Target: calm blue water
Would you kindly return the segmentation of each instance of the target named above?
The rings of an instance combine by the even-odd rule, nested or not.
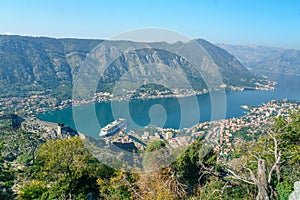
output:
[[[127,120],[129,129],[133,129],[139,127],[143,127],[151,124],[163,127],[171,127],[176,129],[190,127],[200,122],[226,118],[239,117],[245,115],[245,111],[240,107],[243,105],[257,106],[272,100],[280,100],[284,99],[295,100],[300,100],[300,77],[284,75],[273,75],[269,77],[278,82],[277,89],[273,91],[255,91],[249,90],[241,92],[231,92],[224,94],[206,94],[195,97],[173,98],[142,100],[138,100],[127,102],[126,101],[109,103],[99,103],[91,105],[84,105],[46,113],[38,115],[39,119],[56,123],[61,122],[74,128],[85,134],[89,135],[96,138],[101,128],[112,121],[116,118],[124,118]]]

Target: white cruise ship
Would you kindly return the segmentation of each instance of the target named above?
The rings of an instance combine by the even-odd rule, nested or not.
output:
[[[99,134],[100,137],[106,137],[114,135],[117,133],[119,133],[121,131],[125,131],[127,127],[127,124],[125,119],[120,118],[110,123],[101,129],[101,130]]]

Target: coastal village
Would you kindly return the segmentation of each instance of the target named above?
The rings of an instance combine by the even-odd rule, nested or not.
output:
[[[150,92],[146,92],[133,90],[123,91],[122,95],[117,95],[107,92],[96,92],[90,99],[78,100],[68,99],[60,101],[60,102],[54,97],[49,94],[37,94],[26,97],[0,97],[0,115],[7,114],[15,114],[27,117],[32,117],[39,113],[56,110],[60,110],[72,106],[77,106],[95,103],[114,101],[119,101],[135,99],[149,99],[160,98],[177,97],[177,98],[204,94],[209,92],[208,88],[197,91],[192,89],[181,89],[175,88],[171,90],[155,90]],[[266,80],[266,83],[263,85],[256,82],[256,87],[250,89],[261,90],[274,90],[276,83],[271,81]],[[226,90],[227,91],[242,91],[246,88],[234,86],[222,84],[218,88],[214,88],[212,91]]]
[[[145,150],[147,144],[155,140],[164,140],[169,148],[176,148],[188,145],[196,140],[200,137],[208,144],[214,147],[214,151],[219,153],[219,159],[225,158],[234,151],[234,144],[240,139],[245,139],[247,140],[254,139],[258,136],[264,133],[265,129],[272,124],[274,117],[281,116],[285,118],[289,116],[290,111],[294,111],[300,108],[300,104],[296,102],[292,102],[283,100],[285,101],[271,101],[259,107],[253,107],[243,106],[248,112],[246,116],[239,118],[233,118],[216,121],[200,123],[190,128],[186,128],[182,130],[178,130],[169,128],[154,128],[154,126],[150,132],[146,127],[145,131],[138,131],[138,133],[133,130],[126,134],[122,132],[106,139],[111,143],[126,146],[131,146],[138,150]]]
[[[249,111],[246,116],[239,118],[233,118],[210,122],[201,123],[191,128],[191,140],[195,140],[199,136],[203,137],[206,142],[214,147],[214,151],[219,152],[219,158],[226,158],[230,153],[234,151],[234,144],[240,139],[244,139],[248,140],[255,139],[260,135],[266,133],[265,130],[273,124],[275,117],[281,116],[288,119],[290,112],[300,109],[300,104],[296,102],[292,102],[285,100],[281,101],[277,101],[273,100],[261,106],[257,107],[242,106]]]
[[[238,139],[252,139],[263,133],[265,128],[272,123],[274,117],[280,116],[287,117],[289,116],[289,112],[300,108],[300,103],[285,100],[284,101],[271,101],[259,107],[253,107],[243,106],[244,109],[248,111],[246,115],[240,118],[233,118],[216,121],[206,122],[200,123],[190,128],[186,128],[179,130],[170,128],[150,127],[146,127],[142,129],[123,131],[125,130],[120,130],[115,134],[108,137],[98,138],[94,138],[100,140],[105,141],[106,146],[110,146],[114,145],[129,151],[144,151],[149,143],[156,140],[161,140],[165,142],[167,148],[175,149],[179,147],[183,147],[188,145],[200,138],[213,147],[215,152],[219,152],[219,159],[226,159],[227,156],[234,151],[234,144],[240,140]],[[63,124],[58,124],[41,121],[33,117],[29,118],[26,118],[21,127],[25,131],[33,133],[43,133],[42,137],[46,139],[52,139],[70,137],[77,135],[84,139],[86,136]]]
[[[24,98],[26,97],[4,97],[0,98],[0,115],[9,114],[17,114],[21,116],[33,116],[38,113],[44,112],[48,110],[55,109],[57,100],[50,95],[31,95],[31,96]]]
[[[287,117],[289,110],[299,109],[299,104],[287,101],[272,101],[259,107],[253,107],[244,106],[243,108],[248,111],[246,116],[240,118],[222,119],[224,120],[200,123],[190,128],[186,128],[179,130],[170,128],[152,127],[145,127],[141,129],[131,130],[122,129],[106,137],[95,138],[105,144],[107,149],[110,146],[114,146],[131,151],[144,151],[149,143],[156,140],[161,140],[165,142],[167,148],[174,149],[181,147],[187,146],[199,138],[212,146],[215,151],[219,152],[219,159],[224,158],[234,151],[234,143],[240,138],[247,139],[255,137],[262,133],[261,127],[263,127],[271,121],[274,116],[282,115]],[[77,135],[84,139],[86,135],[80,133],[70,127],[63,124],[59,124],[41,121],[35,117],[39,113],[69,107],[101,102],[129,100],[135,98],[142,99],[180,97],[205,94],[209,91],[206,88],[201,91],[175,89],[170,92],[170,90],[158,90],[150,91],[127,91],[123,93],[121,97],[107,92],[98,92],[89,100],[75,101],[70,99],[57,103],[57,99],[48,95],[32,95],[27,98],[9,97],[4,97],[0,98],[0,115],[4,115],[8,113],[12,113],[23,117],[24,119],[20,128],[24,131],[32,133],[42,133],[41,137],[43,140],[70,137]],[[257,85],[256,90],[273,90],[275,82],[269,82],[265,85]],[[223,85],[215,90],[243,91],[244,88]]]
[[[121,129],[114,134],[107,137],[103,137],[91,138],[64,124],[60,123],[53,123],[42,121],[33,116],[23,118],[17,115],[1,115],[0,120],[0,129],[10,123],[12,128],[6,129],[1,136],[2,141],[8,141],[3,146],[2,156],[5,161],[5,165],[10,165],[13,169],[22,170],[34,160],[35,152],[38,146],[49,140],[62,139],[77,136],[82,140],[92,155],[104,164],[113,158],[118,161],[129,161],[133,163],[133,167],[147,167],[147,162],[143,163],[147,156],[147,145],[155,141],[161,141],[166,145],[163,149],[154,153],[155,158],[161,159],[172,158],[168,156],[174,156],[173,152],[180,152],[197,140],[201,140],[212,147],[217,154],[217,161],[221,162],[228,159],[235,150],[235,146],[241,139],[248,140],[254,139],[260,135],[265,133],[266,128],[272,125],[274,118],[280,116],[288,118],[291,111],[300,110],[300,102],[287,100],[277,101],[274,100],[257,107],[241,106],[248,112],[245,116],[238,118],[233,118],[216,121],[210,121],[197,124],[190,128],[185,128],[180,130],[169,128],[154,127],[150,126],[133,130],[129,130]],[[18,192],[17,183],[13,190]],[[18,124],[15,128],[13,123]],[[119,165],[116,161],[114,164]]]

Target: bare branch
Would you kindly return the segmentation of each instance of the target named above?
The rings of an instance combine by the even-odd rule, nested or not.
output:
[[[232,174],[232,176],[231,177],[237,180],[239,180],[249,184],[256,185],[254,182],[249,181],[244,177],[242,177],[234,173],[232,170],[228,169],[226,170]]]
[[[275,136],[273,136],[270,132],[269,130],[268,132],[269,136],[273,139],[274,143],[274,152],[273,150],[274,154],[275,162],[270,171],[268,175],[268,184],[270,184],[271,183],[272,175],[273,172],[276,168],[280,162],[281,156],[281,151],[278,150],[278,142]]]
[[[144,199],[134,188],[132,185],[132,183],[131,185],[127,179],[127,176],[124,176],[122,180],[124,183],[125,181],[125,183],[130,189],[130,190],[134,192],[136,196],[137,195],[140,199]]]
[[[269,197],[265,187],[260,183],[254,175],[254,174],[251,169],[247,168],[246,168],[250,173],[251,178],[256,186],[258,187],[259,191],[259,192],[256,198],[258,200],[260,199],[260,195],[262,195],[263,196],[265,200],[269,200]]]

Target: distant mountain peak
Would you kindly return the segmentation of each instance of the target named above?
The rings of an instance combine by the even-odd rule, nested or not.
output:
[[[292,49],[286,49],[274,47],[262,46],[237,45],[219,44],[220,47],[223,48],[238,58],[241,62],[245,66],[252,71],[260,75],[265,75],[271,73],[281,74],[285,74],[300,75],[300,50]]]

